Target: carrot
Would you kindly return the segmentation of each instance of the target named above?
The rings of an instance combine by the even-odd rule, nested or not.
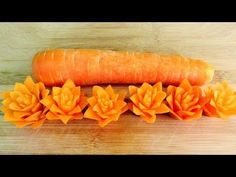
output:
[[[202,85],[211,81],[214,74],[214,69],[207,63],[201,60],[195,60],[181,56],[169,55],[160,55],[155,53],[139,52],[129,52],[104,50],[82,49],[56,49],[52,50],[49,50],[37,53],[33,60],[32,67],[32,71],[34,76],[38,81],[42,81],[47,86],[62,86],[67,79],[71,79],[78,85],[111,84],[128,84],[132,83],[133,84],[146,82],[149,83],[156,83],[160,81],[165,85],[179,85],[184,79],[188,79],[192,85]]]

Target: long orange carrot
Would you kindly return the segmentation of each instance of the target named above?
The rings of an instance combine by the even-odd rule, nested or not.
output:
[[[167,55],[160,55],[153,53],[135,52],[109,51],[86,49],[56,49],[54,50],[49,50],[37,53],[33,60],[32,67],[33,74],[36,79],[43,82],[46,86],[61,86],[68,79],[72,79],[76,84],[81,85],[108,84],[112,83],[129,84],[141,83],[145,82],[152,83],[156,83],[160,81],[165,85],[169,84],[176,85],[180,84],[183,79],[188,79],[192,85],[202,85],[211,81],[215,70],[207,63],[201,60],[195,60],[181,56]]]

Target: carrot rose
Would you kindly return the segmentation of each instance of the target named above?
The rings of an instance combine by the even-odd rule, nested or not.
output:
[[[107,88],[103,89],[102,87],[98,86],[94,86],[92,92],[93,96],[89,98],[88,99],[89,107],[86,111],[84,115],[85,119],[86,118],[97,120],[100,126],[103,127],[105,126],[112,121],[116,121],[118,120],[120,115],[128,109],[127,104],[124,100],[125,96],[122,94],[115,94],[110,84]]]
[[[133,102],[128,104],[131,111],[135,114],[140,116],[148,123],[154,123],[156,119],[156,114],[161,114],[169,112],[168,108],[163,102],[166,96],[166,94],[162,89],[162,83],[160,82],[152,86],[147,83],[143,83],[141,87],[139,88],[138,88],[134,86],[129,86],[130,100]]]
[[[16,83],[13,91],[5,92],[3,94],[3,106],[2,110],[5,114],[4,115],[4,120],[14,123],[16,127],[21,128],[27,125],[31,125],[32,128],[37,128],[41,126],[46,118],[45,117],[45,112],[48,110],[44,108],[44,107],[40,102],[41,99],[46,97],[48,95],[49,91],[50,90],[47,90],[42,82],[36,83],[34,83],[34,82],[30,76],[29,76],[25,79],[24,84],[20,83]]]
[[[200,118],[202,115],[202,110],[203,106],[207,99],[203,98],[201,88],[197,86],[191,86],[189,82],[185,78],[182,82],[179,86],[180,87],[171,86],[173,85],[168,86],[167,91],[167,98],[166,98],[168,105],[170,109],[170,113],[175,117],[181,120],[185,120],[196,119]]]
[[[211,116],[223,118],[228,118],[230,115],[235,114],[236,114],[236,94],[226,81],[221,82],[223,83],[217,83],[213,86],[209,86],[205,91],[206,97],[208,98],[208,102],[207,103],[204,107],[203,110],[204,110],[204,114],[208,116]]]
[[[83,117],[82,110],[86,107],[87,103],[87,98],[83,95],[85,94],[81,93],[80,87],[76,87],[73,81],[71,80],[67,80],[65,84],[61,87],[63,88],[57,87],[53,87],[52,90],[52,94],[41,100],[41,103],[46,106],[49,110],[50,111],[46,114],[46,118],[49,120],[55,120],[59,119],[60,120],[66,125],[68,121],[72,119],[82,119]]]

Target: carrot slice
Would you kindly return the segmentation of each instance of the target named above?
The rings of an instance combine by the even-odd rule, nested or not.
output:
[[[128,110],[128,106],[126,102],[124,102],[124,94],[122,93],[115,93],[110,84],[109,86],[105,88],[105,89],[99,86],[94,86],[92,90],[93,95],[92,96],[88,98],[89,107],[84,114],[84,117],[90,119],[97,120],[100,126],[103,127],[113,121],[117,121],[118,120],[120,115],[126,111]]]
[[[2,95],[4,96],[3,105],[2,111],[5,113],[4,116],[4,120],[7,121],[11,122],[17,126],[15,127],[21,128],[30,124],[32,128],[37,128],[41,126],[45,120],[45,114],[47,110],[40,102],[40,99],[44,98],[48,95],[49,91],[45,87],[43,83],[34,83],[34,82],[30,76],[29,76],[25,79],[24,83],[16,83],[13,91],[6,92]]]
[[[172,86],[173,85],[168,86],[167,91],[167,99],[166,97],[167,104],[170,109],[170,114],[174,117],[181,120],[188,120],[197,119],[201,118],[203,106],[206,104],[207,100],[206,98],[202,96],[201,88],[197,86],[191,86],[191,85],[188,80],[185,79],[178,87]]]
[[[211,117],[228,118],[232,115],[235,114],[236,114],[236,95],[235,91],[231,88],[227,81],[222,81],[220,84],[219,82],[212,86],[209,86],[205,91],[206,99],[207,97],[208,101],[205,105],[203,109],[204,110],[204,114]]]
[[[131,103],[129,103],[129,109],[135,114],[141,117],[145,121],[148,123],[154,123],[156,119],[156,114],[161,114],[169,112],[169,109],[163,102],[166,96],[166,94],[162,89],[162,83],[160,82],[158,83],[157,83],[153,86],[147,83],[143,83],[141,87],[140,88],[133,86],[129,86],[129,90]]]
[[[60,88],[61,87],[53,87],[52,90],[52,94],[48,96],[41,100],[42,104],[49,109],[48,113],[46,114],[46,118],[49,120],[55,120],[59,119],[60,120],[65,124],[67,124],[69,120],[76,119],[82,119],[83,117],[82,110],[86,107],[87,103],[87,97],[80,91],[80,87],[76,87],[76,86],[72,80],[67,80],[64,85]]]

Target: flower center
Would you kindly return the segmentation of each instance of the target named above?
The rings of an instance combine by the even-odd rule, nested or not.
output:
[[[21,95],[19,95],[16,99],[17,103],[22,107],[23,107],[27,106],[31,104],[31,99],[32,99],[31,95],[25,94]]]
[[[143,104],[148,107],[151,105],[152,101],[152,92],[150,90],[146,91],[146,92],[143,99]]]
[[[61,106],[63,109],[63,110],[68,111],[70,111],[73,107],[73,95],[70,89],[66,88],[64,88],[64,90],[63,88],[60,96]]]
[[[113,108],[114,104],[112,100],[108,98],[103,98],[105,97],[101,98],[98,98],[98,103],[103,112],[107,112],[109,110]]]

